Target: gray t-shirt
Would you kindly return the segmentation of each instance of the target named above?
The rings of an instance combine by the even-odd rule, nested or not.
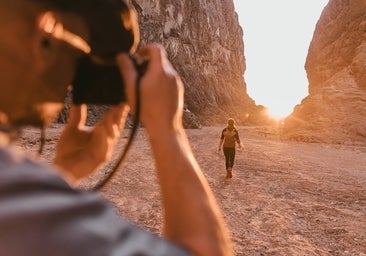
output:
[[[12,153],[7,150],[0,148],[0,256],[28,256],[32,255],[43,256],[62,256],[75,255],[79,256],[130,255],[188,255],[185,251],[160,237],[150,232],[141,229],[118,216],[112,206],[96,193],[80,191],[70,188],[64,180],[46,166]]]

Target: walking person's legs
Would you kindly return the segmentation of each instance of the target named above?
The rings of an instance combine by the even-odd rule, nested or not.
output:
[[[232,156],[235,156],[235,149],[231,148],[223,148],[223,150],[225,157],[225,164],[227,173],[226,178],[232,178],[232,170],[234,157]]]
[[[230,170],[230,148],[223,148],[223,150],[225,157],[225,165],[227,173],[226,178],[230,178],[231,171]]]
[[[230,166],[228,166],[232,169],[234,164],[235,156],[235,148],[234,148],[230,150]]]
[[[230,156],[228,148],[223,148],[223,150],[225,158],[225,163],[226,171],[230,166]]]
[[[228,170],[227,177],[228,178],[232,178],[232,169],[234,164],[235,154],[235,148],[229,148],[228,152],[229,162],[229,166],[227,170]]]

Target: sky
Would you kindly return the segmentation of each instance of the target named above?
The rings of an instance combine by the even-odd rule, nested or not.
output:
[[[304,67],[308,50],[316,24],[328,0],[234,0],[235,9],[239,17],[239,21],[244,33],[244,52],[246,60],[246,70],[244,76],[247,86],[247,92],[257,105],[263,105],[267,107],[271,116],[277,118],[285,117],[290,114],[296,104],[300,104],[302,99],[308,95],[308,83]]]

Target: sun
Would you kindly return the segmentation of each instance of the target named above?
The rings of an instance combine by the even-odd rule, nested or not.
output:
[[[269,117],[270,117],[276,120],[280,120],[285,118],[291,114],[293,110],[293,109],[292,105],[284,104],[273,104],[272,106],[268,106],[268,111]]]

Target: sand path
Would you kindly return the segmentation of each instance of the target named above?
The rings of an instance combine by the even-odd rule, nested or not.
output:
[[[366,255],[366,147],[323,144],[315,144],[281,141],[276,134],[268,133],[266,129],[255,127],[239,127],[239,133],[245,148],[237,151],[232,180],[225,179],[224,157],[217,150],[221,127],[205,127],[199,130],[187,130],[194,153],[217,198],[233,240],[236,255]],[[122,170],[102,191],[103,195],[115,205],[119,213],[153,232],[160,233],[162,216],[159,191],[154,171],[154,164],[144,130],[140,129]],[[52,150],[57,139],[59,128],[52,128],[47,131],[48,140],[43,158],[52,159]],[[103,176],[108,167],[108,166],[84,182],[83,187],[91,186],[97,179]],[[32,132],[25,134],[22,147],[35,148],[37,143],[30,143],[30,138],[36,133]]]

